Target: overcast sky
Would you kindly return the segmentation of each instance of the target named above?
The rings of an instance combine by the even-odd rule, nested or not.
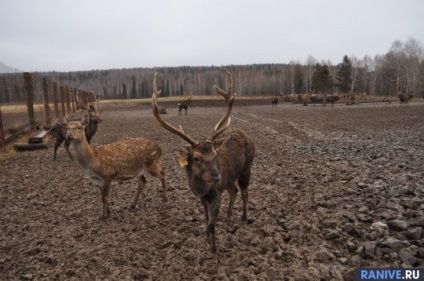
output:
[[[340,63],[344,55],[354,55],[359,58],[386,53],[396,39],[404,42],[411,37],[424,44],[424,0],[296,0],[291,1],[277,0],[133,0],[65,0],[0,0],[0,62],[23,71],[69,71],[120,68],[173,66],[202,66],[238,64],[304,62],[310,54],[318,61],[329,60],[334,64]]]

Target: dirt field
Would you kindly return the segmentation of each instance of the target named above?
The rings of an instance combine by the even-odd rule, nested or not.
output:
[[[85,178],[79,166],[68,158],[63,147],[59,148],[57,161],[53,161],[53,143],[45,150],[17,153],[15,157],[0,162],[0,280],[353,280],[353,268],[358,267],[424,267],[424,242],[422,228],[424,224],[424,103],[416,101],[407,106],[396,104],[369,104],[349,106],[338,104],[334,107],[308,106],[281,104],[275,109],[271,105],[249,106],[236,106],[233,111],[231,128],[242,128],[255,139],[257,150],[250,187],[248,211],[249,223],[245,226],[241,220],[241,197],[237,197],[232,225],[228,226],[223,219],[228,205],[228,194],[224,192],[220,218],[217,224],[218,254],[211,254],[206,240],[203,207],[188,187],[185,171],[180,168],[173,150],[185,146],[184,142],[159,126],[152,116],[150,108],[143,106],[104,109],[99,130],[91,143],[98,145],[113,142],[125,137],[145,136],[157,140],[163,150],[163,166],[169,186],[168,202],[163,203],[159,179],[148,176],[147,187],[135,211],[129,207],[136,190],[136,181],[113,185],[110,199],[112,211],[110,219],[101,220],[101,200],[98,188]],[[176,108],[169,108],[164,118],[175,125],[181,125],[192,137],[203,138],[226,110],[221,107],[196,107],[189,109],[189,115],[178,116]]]

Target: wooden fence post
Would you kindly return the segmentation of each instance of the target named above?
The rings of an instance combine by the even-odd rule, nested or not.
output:
[[[2,120],[1,107],[0,108],[0,151],[4,151],[3,150],[5,144],[4,141],[4,137],[3,124]]]
[[[54,82],[53,85],[53,96],[55,112],[56,119],[58,119],[60,116],[59,112],[59,108],[58,101],[59,103],[58,96],[58,86],[57,82]]]
[[[29,120],[29,121],[31,132],[34,132],[35,130],[34,110],[33,103],[34,93],[31,74],[28,72],[26,72],[22,75],[24,75],[24,79],[25,89],[27,100],[27,109]]]
[[[66,117],[65,99],[65,97],[64,86],[60,86],[60,93],[61,111],[62,109],[61,115],[62,117]]]
[[[72,108],[73,112],[76,112],[76,96],[75,98],[76,94],[76,88],[71,88],[72,90],[71,98],[72,104]]]
[[[66,98],[66,107],[67,113],[66,117],[68,117],[72,115],[71,109],[71,105],[70,88],[69,86],[66,86],[66,94],[65,92]]]
[[[44,107],[45,125],[48,128],[50,128],[51,124],[51,118],[50,113],[51,115],[49,104],[48,87],[48,83],[47,78],[44,77],[43,80],[43,95]]]

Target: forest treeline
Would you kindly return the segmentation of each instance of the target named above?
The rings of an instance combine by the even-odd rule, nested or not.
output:
[[[135,99],[151,97],[153,74],[158,71],[158,81],[162,96],[192,96],[200,95],[205,96],[214,95],[213,85],[224,86],[226,77],[222,69],[226,68],[232,73],[234,81],[234,90],[238,96],[269,96],[295,94],[311,92],[322,93],[365,93],[369,95],[386,96],[394,96],[399,92],[414,92],[416,96],[424,96],[424,49],[422,43],[411,38],[404,42],[398,40],[393,42],[388,52],[374,57],[366,56],[359,58],[353,55],[345,55],[336,65],[329,61],[319,61],[310,55],[304,62],[292,61],[286,64],[266,64],[192,67],[188,66],[174,67],[142,68],[100,70],[69,72],[51,72],[39,74],[78,89],[92,91],[104,99]],[[0,102],[7,102],[13,100],[13,96],[19,96],[20,87],[13,87],[13,83],[7,82],[8,76],[2,73],[0,81]]]

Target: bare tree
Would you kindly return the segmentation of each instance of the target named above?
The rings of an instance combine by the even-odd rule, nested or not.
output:
[[[369,95],[374,96],[376,91],[376,81],[377,77],[376,72],[376,64],[375,59],[371,58],[370,56],[366,55],[363,59],[363,66],[365,73],[366,71],[366,75],[364,78],[367,85],[368,93]]]
[[[312,79],[315,68],[315,63],[316,65],[317,61],[313,56],[309,55],[306,61],[306,76],[305,74],[306,82],[306,91],[308,92],[312,92]]]
[[[354,92],[355,86],[356,86],[359,74],[362,67],[362,63],[356,56],[352,55],[351,56],[350,58],[352,63],[351,76],[351,86],[350,93],[353,94]]]
[[[423,48],[421,44],[414,38],[409,38],[404,45],[404,52],[405,56],[404,67],[404,72],[406,76],[406,92],[414,92],[418,90],[418,84],[420,69],[420,64],[423,60]]]
[[[297,63],[293,60],[289,62],[289,82],[290,92],[291,94],[295,94],[296,93],[295,88],[295,79],[296,65]]]
[[[395,84],[395,89],[396,93],[401,91],[401,78],[402,62],[404,59],[403,44],[401,41],[397,40],[395,41],[394,41],[390,50],[389,55],[391,56],[392,62],[392,66],[394,70],[395,78],[394,76]]]

